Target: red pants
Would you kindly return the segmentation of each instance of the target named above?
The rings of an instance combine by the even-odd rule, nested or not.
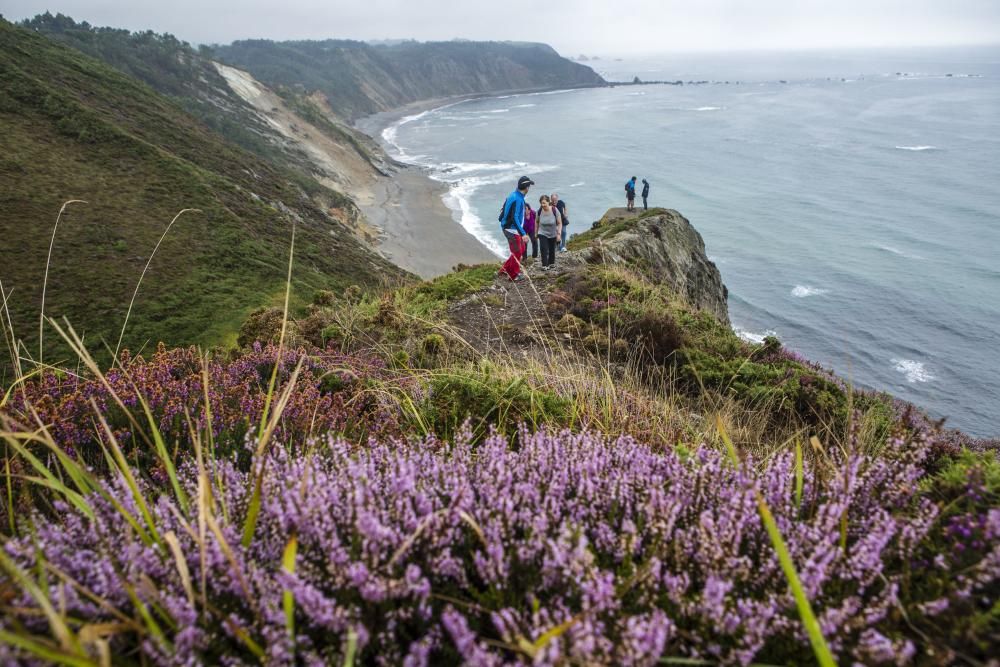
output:
[[[506,274],[511,280],[516,279],[521,269],[521,260],[526,250],[526,245],[518,234],[505,232],[511,254],[502,267],[500,273]]]

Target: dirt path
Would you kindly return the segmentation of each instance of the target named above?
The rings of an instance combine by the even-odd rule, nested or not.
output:
[[[555,324],[549,317],[546,308],[546,298],[555,287],[560,277],[583,263],[581,254],[572,252],[557,253],[556,268],[549,272],[542,271],[540,261],[529,259],[523,272],[524,279],[512,282],[499,274],[491,286],[460,301],[450,308],[449,317],[458,334],[485,356],[499,352],[524,357],[545,352],[553,339],[571,341],[572,335],[557,331]]]

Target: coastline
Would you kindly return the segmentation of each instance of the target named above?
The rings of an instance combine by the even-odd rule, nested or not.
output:
[[[354,120],[353,126],[376,142],[386,154],[392,173],[377,178],[372,187],[370,201],[358,203],[369,222],[380,230],[378,249],[394,263],[426,280],[450,272],[455,265],[499,262],[502,258],[461,224],[462,212],[449,206],[445,201],[451,190],[451,186],[428,176],[426,167],[402,161],[390,154],[381,132],[406,117],[461,103],[468,100],[575,90],[600,86],[561,86],[497,91],[423,100]]]
[[[372,187],[372,202],[359,205],[369,223],[381,229],[378,250],[392,262],[426,280],[448,273],[458,264],[499,263],[499,259],[475,237],[454,221],[452,212],[442,200],[449,190],[447,185],[431,179],[419,167],[398,163],[393,174],[378,177]]]
[[[382,145],[381,132],[386,128],[404,117],[452,105],[471,100],[533,94],[607,87],[607,83],[603,85],[569,86],[552,86],[533,88],[503,90],[421,100],[396,108],[362,117],[351,122],[352,126],[375,140]]]

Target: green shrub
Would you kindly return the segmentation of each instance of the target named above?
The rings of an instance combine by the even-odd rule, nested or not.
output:
[[[468,419],[475,440],[480,440],[488,435],[490,426],[495,425],[497,430],[509,437],[517,439],[519,425],[523,423],[535,428],[544,425],[553,428],[570,425],[572,415],[572,402],[549,391],[535,387],[521,378],[512,381],[500,377],[489,365],[474,369],[456,369],[436,373],[430,380],[430,395],[419,408],[426,427],[445,439],[452,438]]]
[[[492,264],[484,264],[471,267],[460,265],[451,273],[440,276],[429,282],[425,282],[413,290],[412,299],[407,307],[418,315],[427,315],[443,310],[449,303],[453,303],[465,296],[481,290],[492,284],[497,274],[497,266]]]
[[[435,333],[431,333],[424,337],[421,346],[422,352],[426,355],[433,357],[444,351],[446,347],[446,341],[442,335]]]
[[[337,297],[335,293],[329,290],[318,290],[315,294],[312,300],[312,303],[317,306],[324,307],[329,307],[334,305],[337,299]]]

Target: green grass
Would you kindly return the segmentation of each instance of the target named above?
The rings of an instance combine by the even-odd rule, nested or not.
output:
[[[317,289],[341,290],[352,284],[373,285],[400,280],[405,274],[358,242],[349,230],[330,219],[313,200],[345,202],[345,198],[313,182],[308,192],[287,172],[228,142],[182,108],[143,83],[62,45],[0,20],[0,180],[5,185],[0,192],[0,279],[10,294],[9,305],[16,333],[31,351],[37,348],[38,311],[50,233],[61,204],[70,198],[87,200],[67,210],[54,241],[45,314],[58,318],[67,316],[95,350],[102,338],[114,345],[142,267],[169,221],[184,207],[202,210],[182,217],[163,241],[136,300],[123,346],[134,350],[154,343],[215,345],[229,342],[248,313],[283,291],[288,248],[294,222],[298,235],[292,304],[303,304]],[[56,336],[46,336],[48,359],[69,358],[66,350],[55,345]]]
[[[426,316],[442,313],[448,305],[470,294],[480,291],[493,283],[497,274],[497,264],[483,264],[469,267],[461,267],[457,270],[424,283],[412,290],[412,298],[404,300],[407,310],[415,315]]]
[[[572,250],[579,250],[589,246],[598,240],[608,240],[633,227],[639,221],[650,217],[667,213],[667,209],[654,207],[635,216],[622,218],[613,217],[609,219],[605,218],[595,224],[592,228],[573,236],[567,243],[567,247]]]

